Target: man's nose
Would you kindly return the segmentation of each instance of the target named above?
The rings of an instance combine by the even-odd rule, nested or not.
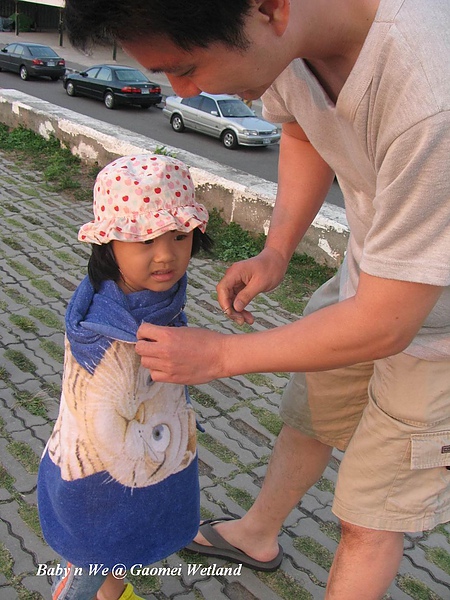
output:
[[[189,97],[198,95],[202,90],[195,85],[188,77],[179,77],[172,75],[167,74],[167,77],[174,91],[178,96],[183,97]]]

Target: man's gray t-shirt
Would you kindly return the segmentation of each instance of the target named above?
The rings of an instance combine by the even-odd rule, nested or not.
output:
[[[424,359],[439,360],[450,356],[450,0],[381,0],[377,14],[357,61],[334,105],[303,59],[294,60],[263,96],[265,119],[279,123],[297,121],[321,156],[334,169],[345,199],[347,218],[351,233],[341,276],[340,300],[350,297],[356,293],[360,270],[378,277],[442,286],[444,291],[419,333],[405,352]]]

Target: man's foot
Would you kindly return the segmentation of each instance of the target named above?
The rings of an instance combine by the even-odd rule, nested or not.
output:
[[[275,571],[280,565],[283,558],[283,550],[277,542],[266,549],[267,544],[257,543],[255,539],[245,533],[242,520],[237,520],[225,517],[202,522],[198,533],[193,542],[186,547],[186,549],[200,554],[222,558],[226,560],[242,564],[250,569],[264,571]]]

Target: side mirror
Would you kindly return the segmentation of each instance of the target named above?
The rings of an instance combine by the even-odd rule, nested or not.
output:
[[[1,52],[6,53],[9,51],[5,48],[2,48]]]
[[[87,72],[80,72],[80,74],[82,77],[86,77],[88,76]]]
[[[218,111],[214,110],[209,113],[214,116],[219,116],[219,115]]]

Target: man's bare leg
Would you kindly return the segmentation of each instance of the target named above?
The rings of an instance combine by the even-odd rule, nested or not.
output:
[[[266,476],[261,490],[254,504],[244,517],[238,520],[225,522],[216,525],[215,529],[231,544],[257,560],[266,561],[272,560],[278,553],[278,534],[285,519],[307,491],[317,482],[327,465],[333,448],[303,434],[285,424],[278,437],[269,463]],[[194,540],[199,544],[210,545],[199,532]]]
[[[341,521],[342,537],[336,553],[330,573],[327,587],[326,600],[380,600],[384,595],[390,584],[396,575],[403,553],[403,533],[371,530]]]

